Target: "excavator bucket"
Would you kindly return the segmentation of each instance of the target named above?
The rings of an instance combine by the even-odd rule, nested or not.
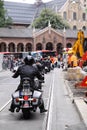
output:
[[[85,77],[82,81],[75,84],[75,88],[87,88],[87,76],[85,76]]]

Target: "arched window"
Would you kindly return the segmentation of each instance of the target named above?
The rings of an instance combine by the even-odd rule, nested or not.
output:
[[[42,44],[40,43],[39,42],[36,46],[36,50],[42,50]]]
[[[15,44],[13,43],[9,43],[8,47],[8,51],[11,52],[15,52]]]
[[[84,30],[86,30],[86,27],[84,26],[81,28]]]
[[[76,12],[73,12],[73,20],[76,20],[77,19]]]
[[[46,44],[46,50],[53,50],[53,46],[51,42],[50,42]]]
[[[66,21],[67,17],[67,14],[65,10],[63,13],[63,17]]]
[[[26,46],[25,52],[26,50],[26,52],[31,51],[32,51],[32,44],[31,43],[27,43]]]
[[[83,12],[82,17],[83,21],[87,20],[86,19],[86,14],[84,13]]]
[[[76,30],[77,28],[75,24],[73,27],[73,30]]]
[[[84,51],[85,53],[87,50],[87,38],[85,38],[84,41],[83,45]]]
[[[17,46],[17,52],[23,52],[24,51],[24,47],[23,43],[19,43]]]
[[[72,44],[71,43],[67,43],[66,46],[66,48],[71,48],[72,46]]]
[[[0,52],[6,52],[6,45],[3,41],[1,44],[0,42]]]
[[[63,44],[62,43],[58,43],[57,46],[57,52],[58,54],[62,54],[63,46]]]

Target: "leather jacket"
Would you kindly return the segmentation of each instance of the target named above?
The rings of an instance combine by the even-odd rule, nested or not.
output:
[[[18,68],[18,70],[15,72],[15,74],[12,76],[13,78],[17,78],[18,76],[20,76],[20,80],[22,80],[24,77],[29,77],[33,81],[34,80],[34,77],[37,77],[38,79],[40,79],[40,80],[42,79],[42,75],[39,72],[38,69],[31,65],[23,65]],[[22,82],[20,81],[20,82]]]

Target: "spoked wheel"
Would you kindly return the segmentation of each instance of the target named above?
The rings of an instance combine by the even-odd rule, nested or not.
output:
[[[23,108],[25,109],[22,109],[24,119],[28,119],[30,114],[30,113],[29,109]]]

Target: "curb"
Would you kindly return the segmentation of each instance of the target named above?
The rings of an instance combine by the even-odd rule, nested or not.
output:
[[[84,99],[85,98],[81,97],[77,98],[79,97],[75,98],[77,97],[74,98],[73,94],[68,84],[68,81],[64,80],[65,85],[68,92],[70,98],[72,102],[73,103],[74,103],[77,110],[80,116],[80,117],[83,121],[87,128],[87,105],[84,101]]]
[[[73,103],[74,101],[74,97],[72,92],[68,84],[68,81],[66,80],[64,80],[65,86],[68,92],[70,98]]]
[[[79,114],[87,128],[87,105],[84,101],[83,99],[75,99],[74,102],[75,105],[79,113]]]

